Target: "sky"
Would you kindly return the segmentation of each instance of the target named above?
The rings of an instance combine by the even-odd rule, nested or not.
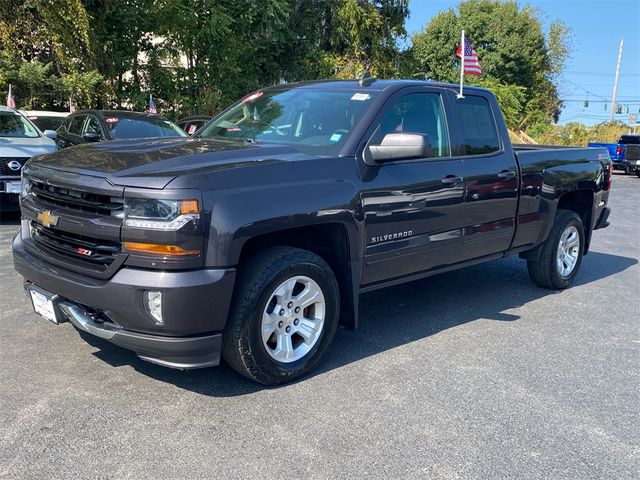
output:
[[[558,124],[577,121],[590,125],[609,120],[613,88],[620,41],[624,36],[624,41],[617,98],[617,103],[629,108],[629,113],[638,113],[640,109],[640,0],[531,0],[527,1],[517,0],[520,5],[529,4],[540,9],[545,28],[555,19],[560,19],[572,29],[572,54],[558,83],[560,96],[565,100],[565,105]],[[422,30],[433,16],[441,11],[457,7],[458,0],[409,0],[410,17],[405,25],[410,36]],[[627,122],[629,114],[615,115],[616,120]],[[589,107],[583,108],[583,102],[588,99]]]

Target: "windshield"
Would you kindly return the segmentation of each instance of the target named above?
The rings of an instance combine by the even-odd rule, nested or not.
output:
[[[57,130],[60,126],[64,120],[64,117],[54,116],[49,117],[47,116],[31,116],[27,117],[42,131],[49,130]]]
[[[7,111],[0,112],[0,137],[21,138],[38,138],[39,134],[37,130],[28,120],[18,113]]]
[[[372,92],[363,93],[344,90],[317,90],[299,88],[283,91],[257,92],[243,99],[210,123],[197,135],[198,137],[244,141],[250,143],[286,144],[313,151],[314,153],[328,155],[337,154],[371,103],[376,93]]]
[[[156,117],[145,117],[117,116],[115,115],[104,118],[108,128],[110,137],[114,139],[129,139],[159,137],[187,137],[186,133],[177,126],[168,120]]]

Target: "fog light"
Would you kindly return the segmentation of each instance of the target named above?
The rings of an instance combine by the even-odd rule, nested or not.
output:
[[[163,323],[162,312],[162,292],[156,291],[146,291],[145,294],[146,306],[149,313],[158,323]]]

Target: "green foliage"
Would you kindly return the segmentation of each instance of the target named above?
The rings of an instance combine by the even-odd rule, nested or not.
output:
[[[510,110],[508,114],[510,126],[520,129],[541,121],[548,123],[559,115],[561,105],[554,82],[556,75],[561,72],[570,50],[568,42],[569,28],[560,22],[552,23],[548,36],[544,33],[539,12],[529,6],[519,7],[517,1],[481,0],[466,0],[459,3],[458,12],[452,9],[441,12],[432,19],[423,31],[414,36],[411,52],[413,59],[405,64],[412,70],[406,73],[412,76],[425,75],[431,79],[442,81],[457,82],[459,77],[459,59],[454,55],[460,41],[460,32],[464,29],[479,57],[483,74],[480,80],[467,77],[470,84],[497,82],[501,86],[512,86],[509,94],[501,88],[503,108]],[[521,113],[521,119],[519,123],[513,113]]]
[[[461,28],[465,29],[481,58],[483,77],[467,80],[494,91],[501,105],[509,128],[518,129],[528,127],[541,135],[561,106],[554,83],[569,54],[569,29],[561,22],[553,22],[546,34],[542,30],[539,12],[527,6],[520,8],[515,1],[467,0],[460,3],[457,13],[453,8],[436,15],[405,51],[399,51],[398,40],[406,36],[405,25],[409,0],[1,0],[0,5],[0,89],[12,83],[18,104],[32,108],[67,109],[70,96],[78,107],[147,109],[150,92],[160,112],[175,117],[193,114],[213,114],[247,92],[272,84],[321,78],[355,78],[368,69],[378,77],[391,78],[400,76],[457,82],[459,62],[455,55]]]
[[[529,133],[539,144],[556,145],[585,146],[590,142],[598,142],[611,143],[616,142],[621,135],[629,132],[629,127],[623,123],[619,122],[615,123],[603,123],[588,127],[576,122],[573,122],[563,126],[547,126],[541,133],[530,131]]]
[[[520,125],[525,99],[525,88],[521,86],[515,85],[502,84],[490,77],[486,77],[478,80],[476,84],[492,91],[496,97],[501,107],[508,129],[517,129]]]

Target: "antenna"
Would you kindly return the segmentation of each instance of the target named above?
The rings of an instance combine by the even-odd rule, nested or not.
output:
[[[358,82],[361,87],[367,87],[374,83],[377,79],[377,78],[372,76],[369,69],[367,68],[361,77]]]

